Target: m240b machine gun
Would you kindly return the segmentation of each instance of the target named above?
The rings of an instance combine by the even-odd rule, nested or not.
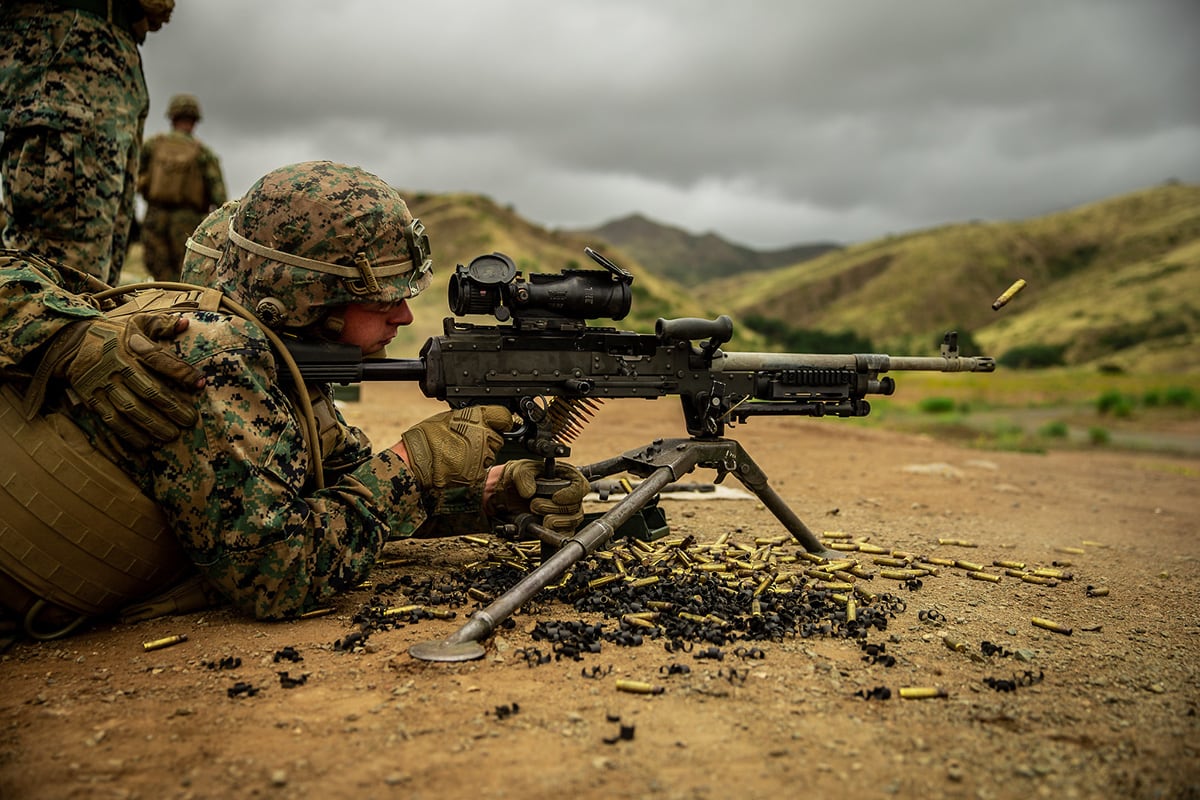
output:
[[[938,356],[893,356],[882,354],[729,353],[721,349],[733,337],[732,319],[658,319],[653,335],[589,325],[588,320],[622,320],[631,309],[633,276],[590,248],[585,252],[603,268],[522,277],[510,257],[495,252],[458,267],[449,284],[449,305],[456,317],[490,314],[501,324],[475,324],[446,317],[443,334],[429,339],[416,359],[361,359],[356,348],[333,345],[288,345],[306,381],[345,383],[381,380],[417,381],[424,394],[458,407],[480,404],[504,405],[523,421],[512,434],[530,454],[547,460],[546,476],[553,475],[553,459],[570,456],[569,445],[602,399],[679,397],[688,437],[658,440],[642,448],[579,468],[591,481],[626,472],[644,479],[626,497],[571,536],[553,533],[528,514],[510,522],[504,534],[539,539],[551,556],[446,640],[415,645],[409,653],[423,660],[460,661],[483,656],[482,639],[532,596],[561,577],[570,566],[603,545],[666,486],[699,467],[717,470],[717,483],[731,474],[754,493],[808,552],[823,553],[826,549],[767,482],[767,477],[739,443],[725,436],[726,428],[760,415],[863,417],[870,413],[869,395],[891,395],[896,386],[888,371],[993,372],[993,358],[959,356],[956,333],[947,333]],[[542,490],[551,493],[556,488],[548,477]]]

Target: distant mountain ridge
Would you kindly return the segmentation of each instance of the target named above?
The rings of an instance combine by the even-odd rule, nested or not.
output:
[[[631,255],[649,270],[684,285],[746,273],[771,270],[799,263],[840,248],[839,244],[823,242],[797,245],[780,249],[763,251],[732,243],[713,233],[694,235],[680,228],[654,221],[640,214],[632,214],[594,228],[574,231],[579,235],[601,239]]]

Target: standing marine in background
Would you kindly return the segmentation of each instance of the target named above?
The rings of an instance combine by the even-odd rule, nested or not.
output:
[[[210,211],[226,202],[227,196],[219,160],[211,149],[193,135],[195,126],[202,118],[199,102],[193,95],[179,94],[171,99],[166,115],[171,122],[171,130],[151,137],[144,143],[137,191],[146,199],[147,208],[141,231],[145,266],[153,281],[179,281],[187,240]]]
[[[139,47],[149,31],[158,31],[171,15],[175,0],[7,0],[0,5],[0,176],[3,185],[5,224],[0,238],[6,248],[26,250],[75,267],[114,287],[118,283],[126,255],[133,213],[143,128],[149,104]]]

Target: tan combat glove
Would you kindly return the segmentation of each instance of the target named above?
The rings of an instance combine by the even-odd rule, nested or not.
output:
[[[529,512],[543,517],[543,526],[560,533],[572,533],[583,519],[582,502],[590,489],[590,484],[580,471],[570,464],[555,463],[555,478],[568,480],[567,485],[555,491],[548,497],[537,497],[537,480],[542,474],[545,465],[539,460],[526,459],[507,462],[489,500],[492,513],[513,516],[519,513]]]
[[[139,313],[127,319],[100,318],[72,324],[54,338],[36,374],[27,399],[27,413],[36,413],[40,408],[48,377],[64,378],[81,402],[98,415],[118,437],[137,448],[146,448],[157,442],[168,442],[177,438],[183,428],[195,425],[197,418],[193,396],[204,384],[203,373],[168,351],[160,342],[172,338],[187,328],[187,322],[176,315],[161,313]]]
[[[481,502],[483,485],[488,468],[494,463],[496,454],[503,444],[502,434],[513,428],[512,414],[503,406],[474,406],[437,414],[417,424],[403,434],[401,439],[408,454],[407,465],[423,489],[433,494],[439,505],[448,493],[473,487],[477,502]]]

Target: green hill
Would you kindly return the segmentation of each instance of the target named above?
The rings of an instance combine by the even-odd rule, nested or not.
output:
[[[525,275],[571,268],[598,268],[583,252],[592,246],[635,275],[633,309],[629,318],[609,325],[641,331],[652,330],[656,317],[732,315],[737,323],[736,349],[782,349],[750,326],[755,320],[834,335],[851,331],[879,352],[936,354],[943,332],[954,328],[979,351],[1005,360],[1030,352],[1065,363],[1137,371],[1200,370],[1200,185],[1169,184],[1024,221],[946,225],[831,250],[811,259],[802,251],[790,265],[746,271],[685,289],[634,253],[680,251],[686,260],[715,245],[712,234],[683,241],[679,231],[649,222],[642,232],[662,231],[670,247],[615,246],[597,232],[554,231],[534,224],[482,194],[405,194],[430,233],[436,266],[434,286],[413,305],[418,320],[393,344],[393,356],[415,350],[426,337],[440,332],[447,309],[446,285],[454,266],[495,250],[511,256]],[[1028,286],[1001,310],[992,311],[993,300],[1019,277]]]
[[[860,244],[771,272],[711,282],[701,287],[700,298],[710,307],[722,307],[737,318],[766,317],[794,326],[831,332],[853,331],[888,352],[934,352],[944,330],[954,328],[969,333],[986,353],[1000,357],[1025,350],[1053,351],[1068,365],[1090,364],[1131,370],[1200,369],[1200,209],[1200,186],[1170,184],[1025,221],[950,225]],[[1027,287],[998,312],[990,304],[1018,277],[1027,280]]]

